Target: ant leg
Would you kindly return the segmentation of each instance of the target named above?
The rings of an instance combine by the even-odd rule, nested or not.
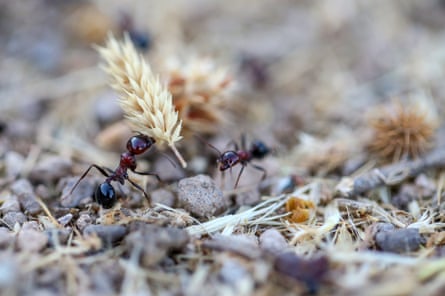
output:
[[[246,143],[246,135],[247,134],[243,133],[241,135],[241,149],[246,150],[247,150]]]
[[[143,172],[133,171],[135,174],[144,175],[154,176],[160,183],[163,183],[162,179],[159,176],[159,175],[153,172]]]
[[[103,167],[101,168],[105,169],[108,173],[112,174],[115,172],[113,170],[107,167]]]
[[[267,174],[267,172],[263,167],[253,164],[250,163],[251,166],[256,169],[263,172],[263,174],[261,180],[262,181],[266,178]]]
[[[221,188],[224,188],[225,186],[225,171],[221,171]]]
[[[142,192],[144,196],[147,200],[149,204],[150,208],[151,206],[151,201],[148,195],[145,191],[141,186],[137,184],[133,181],[131,179],[127,178],[126,180],[130,183],[136,188]]]
[[[236,182],[234,188],[235,189],[237,188],[240,178],[246,165],[244,164],[243,164],[237,177]]]
[[[105,171],[107,170],[111,173],[113,173],[112,169],[106,168],[105,169],[95,164],[93,164],[88,167],[88,168],[82,175],[72,188],[69,193],[70,196],[82,179],[85,178],[85,177],[92,168],[95,168],[106,177],[107,177],[111,176]]]
[[[230,147],[232,144],[234,148],[237,152],[239,149],[238,143],[234,140],[231,140],[226,146],[226,147]]]

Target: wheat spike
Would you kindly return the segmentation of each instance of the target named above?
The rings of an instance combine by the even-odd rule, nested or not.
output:
[[[186,167],[186,163],[176,148],[174,144],[182,138],[181,134],[182,122],[178,117],[178,114],[172,102],[172,95],[168,90],[152,72],[150,66],[136,50],[127,34],[122,41],[118,41],[110,34],[106,45],[98,48],[99,53],[105,61],[105,65],[101,66],[104,70],[111,78],[110,86],[119,94],[119,102],[125,114],[133,129],[152,137],[161,145],[166,143],[173,151],[183,167]]]

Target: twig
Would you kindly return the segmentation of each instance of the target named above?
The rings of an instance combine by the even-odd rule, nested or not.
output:
[[[351,197],[357,195],[384,185],[393,185],[401,183],[408,178],[416,176],[429,169],[440,168],[445,167],[445,147],[433,151],[421,158],[410,161],[403,161],[390,165],[375,169],[369,172],[355,178],[346,177],[342,179],[336,188],[338,193],[343,196]]]

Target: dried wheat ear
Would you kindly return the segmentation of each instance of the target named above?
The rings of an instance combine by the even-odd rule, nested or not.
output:
[[[110,82],[111,87],[119,94],[119,102],[127,119],[134,130],[154,138],[159,145],[167,144],[173,151],[183,167],[186,167],[186,162],[176,148],[175,143],[182,139],[181,133],[182,123],[174,106],[172,100],[172,96],[165,85],[162,85],[158,77],[153,74],[150,66],[137,51],[127,34],[122,41],[118,41],[110,34],[104,47],[99,47],[98,50],[105,63],[102,67],[111,79]]]

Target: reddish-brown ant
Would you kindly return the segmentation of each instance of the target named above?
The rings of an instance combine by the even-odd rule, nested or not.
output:
[[[219,170],[223,172],[231,168],[240,163],[242,167],[241,168],[236,180],[234,188],[238,186],[239,181],[245,167],[249,164],[254,168],[263,172],[261,180],[265,179],[267,174],[266,170],[260,166],[251,163],[250,161],[253,159],[261,159],[270,153],[270,149],[260,140],[253,140],[249,149],[246,148],[246,144],[245,135],[241,135],[241,150],[235,141],[230,142],[234,145],[235,150],[229,150],[224,152],[220,152],[217,148],[210,144],[207,144],[214,149],[219,153],[219,157],[217,158],[217,162],[219,165]]]
[[[102,207],[107,209],[113,207],[117,199],[115,191],[111,183],[112,181],[116,181],[123,185],[126,180],[143,193],[145,197],[149,200],[147,193],[137,184],[130,179],[129,179],[127,171],[129,169],[134,173],[141,175],[151,175],[156,177],[158,181],[161,181],[160,177],[155,173],[151,172],[140,172],[136,171],[137,164],[135,156],[143,153],[149,149],[155,142],[155,139],[142,134],[132,136],[128,141],[126,147],[128,151],[121,154],[120,158],[120,162],[118,166],[114,171],[108,168],[99,166],[95,164],[90,165],[86,171],[82,175],[71,190],[69,194],[71,194],[80,182],[88,173],[93,168],[95,168],[106,177],[106,180],[97,187],[95,193],[95,199]]]

